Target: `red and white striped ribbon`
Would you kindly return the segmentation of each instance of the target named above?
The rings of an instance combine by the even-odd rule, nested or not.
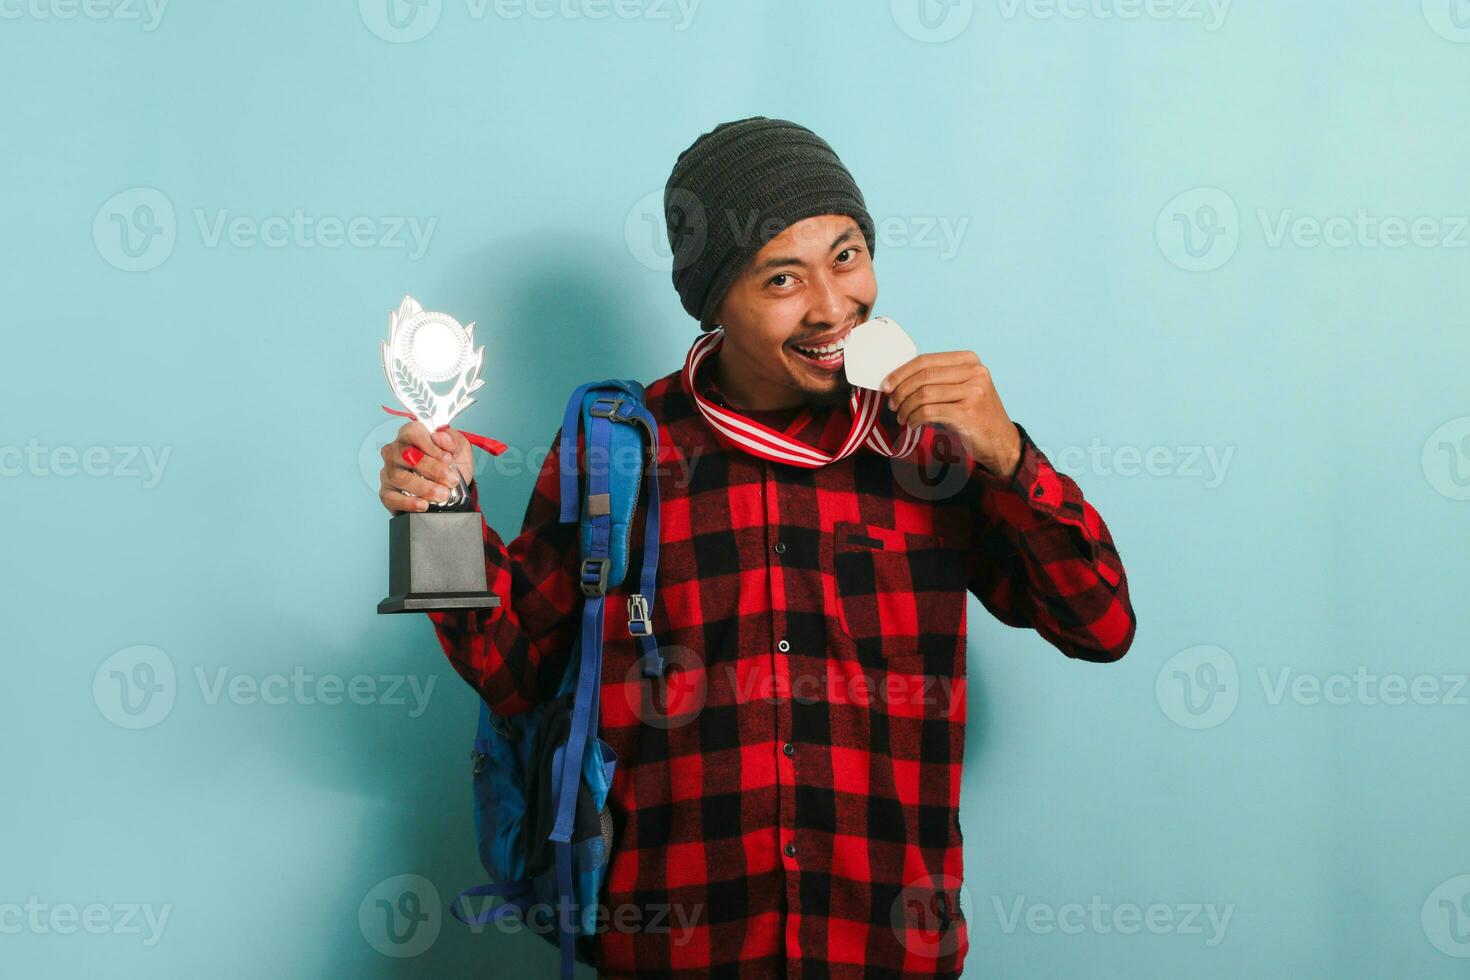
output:
[[[729,441],[760,458],[806,468],[816,468],[846,457],[865,445],[877,452],[892,457],[905,457],[918,445],[921,428],[905,426],[897,433],[885,433],[878,423],[879,411],[884,395],[874,390],[854,387],[850,402],[853,418],[852,427],[842,446],[835,455],[822,452],[731,410],[714,404],[699,393],[694,382],[700,365],[723,345],[724,330],[717,329],[701,335],[688,352],[682,378],[683,386],[713,429]]]

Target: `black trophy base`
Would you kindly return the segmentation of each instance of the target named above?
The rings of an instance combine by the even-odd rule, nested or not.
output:
[[[377,605],[379,614],[495,608],[500,605],[500,598],[487,591],[486,574],[480,512],[430,512],[397,514],[389,520],[389,595]]]
[[[500,605],[500,597],[487,593],[425,593],[419,594],[385,598],[376,606],[380,614],[407,612],[436,611],[442,610],[495,608]]]

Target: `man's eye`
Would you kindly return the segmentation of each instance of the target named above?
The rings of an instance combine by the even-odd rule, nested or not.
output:
[[[855,258],[857,251],[855,247],[848,247],[839,254],[839,262],[843,261],[842,256],[851,254],[851,258]]]
[[[789,274],[782,273],[774,276],[768,281],[768,285],[781,285],[777,280],[789,278]]]

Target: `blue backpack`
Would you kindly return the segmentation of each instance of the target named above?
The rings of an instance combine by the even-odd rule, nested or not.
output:
[[[473,752],[474,817],[480,856],[492,882],[466,889],[450,907],[455,917],[475,927],[505,919],[521,921],[561,950],[561,977],[571,980],[576,959],[592,965],[597,906],[612,845],[613,824],[606,801],[618,760],[597,734],[606,592],[623,584],[628,571],[629,541],[647,458],[657,461],[657,425],[643,402],[643,387],[634,381],[609,380],[579,386],[568,401],[560,439],[561,523],[579,522],[580,582],[584,595],[581,625],[555,697],[523,714],[499,717],[482,701]],[[638,591],[628,597],[629,632],[641,639],[644,676],[661,677],[664,668],[652,634],[651,615],[659,547],[659,508],[657,475],[649,472],[642,571]],[[578,424],[586,437],[587,479],[579,491]],[[484,907],[466,916],[458,906],[468,897],[484,897]],[[491,908],[491,895],[504,900]]]

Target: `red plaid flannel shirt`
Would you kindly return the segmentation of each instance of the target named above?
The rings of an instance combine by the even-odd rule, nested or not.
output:
[[[720,443],[674,372],[648,386],[645,395],[667,454],[659,466],[662,544],[652,622],[667,668],[664,678],[642,678],[639,645],[627,630],[626,594],[636,590],[643,530],[641,501],[626,586],[608,593],[599,732],[619,759],[610,799],[615,831],[596,946],[602,976],[853,977],[959,976],[969,943],[957,895],[963,872],[958,814],[966,709],[966,590],[1007,625],[1031,628],[1069,657],[1102,663],[1123,657],[1136,630],[1123,567],[1104,522],[1070,478],[1057,472],[1020,427],[1023,448],[1016,477],[1005,482],[977,466],[942,431],[927,427],[918,450],[902,461],[865,450],[816,470],[771,463]],[[514,714],[554,695],[579,623],[576,524],[559,524],[558,434],[537,480],[520,535],[508,544],[486,525],[484,535],[489,587],[504,603],[493,610],[429,614],[453,667],[500,714]],[[852,417],[846,408],[746,414],[831,453],[846,435]],[[706,365],[697,382],[706,396],[723,405]]]

